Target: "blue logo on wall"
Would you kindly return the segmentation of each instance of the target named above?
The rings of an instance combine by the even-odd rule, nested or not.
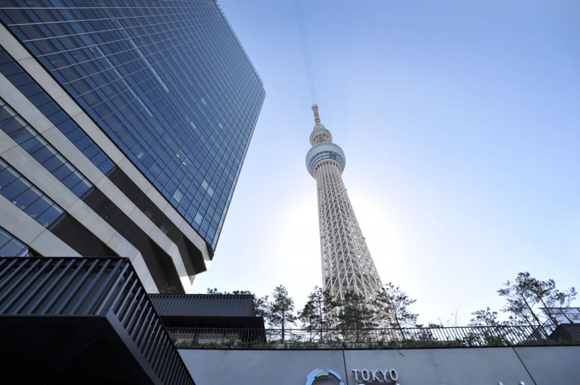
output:
[[[326,378],[334,378],[338,381],[340,385],[344,385],[342,378],[339,374],[332,370],[328,369],[324,370],[320,369],[315,369],[309,374],[307,378],[306,385],[312,385],[317,379]]]

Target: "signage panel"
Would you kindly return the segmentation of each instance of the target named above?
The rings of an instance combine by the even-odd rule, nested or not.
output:
[[[385,350],[237,350],[183,349],[179,351],[197,385],[253,385],[257,384],[280,385],[460,385],[468,384],[489,385],[577,385],[580,377],[580,365],[575,364],[580,356],[580,346],[561,347],[534,347],[512,348],[504,347]]]

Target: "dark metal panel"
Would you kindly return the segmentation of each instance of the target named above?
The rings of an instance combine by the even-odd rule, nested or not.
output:
[[[72,265],[69,264],[63,268],[60,267],[64,264],[64,260],[61,260],[54,266],[53,271],[55,273],[60,270],[60,274],[57,275],[56,278],[51,280],[51,275],[46,275],[44,282],[38,285],[38,289],[43,288],[42,292],[39,290],[33,294],[34,301],[29,304],[29,310],[25,313],[29,314],[33,314],[34,312],[41,304],[48,294],[54,290],[56,286],[69,270]]]
[[[210,317],[214,316],[233,317],[252,317],[256,316],[252,296],[245,294],[194,294],[190,295],[160,294],[150,294],[149,296],[158,313],[163,317],[168,316],[199,316]]]
[[[3,289],[0,298],[0,324],[14,327],[16,318],[26,320],[23,324],[33,325],[41,323],[80,331],[95,328],[100,331],[99,339],[105,338],[116,344],[123,340],[122,350],[126,349],[126,362],[137,362],[142,373],[146,373],[151,384],[184,384],[195,385],[147,295],[128,259],[106,258],[0,258],[0,285]],[[85,345],[81,344],[64,356],[56,359],[59,363],[75,362],[77,356],[81,356]]]

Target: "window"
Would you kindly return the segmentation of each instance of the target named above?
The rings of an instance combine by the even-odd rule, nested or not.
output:
[[[27,246],[22,242],[0,226],[0,256],[7,256],[11,257],[15,256],[20,257],[24,257],[29,255],[29,250]]]
[[[64,210],[57,205],[19,173],[2,160],[0,160],[0,194],[10,201],[19,208],[25,212],[43,226],[47,228],[56,223],[64,214]]]

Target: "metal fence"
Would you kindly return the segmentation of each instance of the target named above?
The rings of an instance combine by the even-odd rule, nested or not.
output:
[[[541,308],[545,316],[546,320],[543,324],[543,327],[550,332],[553,332],[559,325],[568,324],[580,324],[580,307],[552,307],[548,308]]]
[[[559,344],[559,342],[547,339],[544,332],[530,326],[470,326],[465,327],[392,328],[347,330],[333,329],[324,330],[294,329],[229,329],[207,328],[167,328],[177,348],[259,348],[288,349],[377,348],[428,347],[466,347]],[[580,344],[580,341],[566,341],[567,344]]]

